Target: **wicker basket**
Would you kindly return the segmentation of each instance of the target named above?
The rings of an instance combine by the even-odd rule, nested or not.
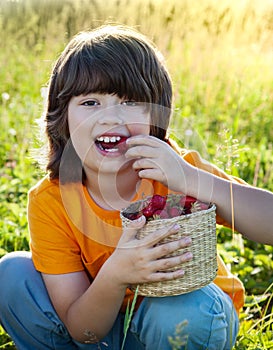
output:
[[[213,203],[207,210],[198,211],[194,213],[166,219],[160,219],[148,221],[143,228],[138,231],[137,238],[141,239],[150,233],[156,231],[161,228],[177,222],[180,226],[180,230],[175,234],[163,239],[159,244],[182,238],[184,236],[190,236],[192,240],[191,246],[177,250],[170,255],[174,256],[186,252],[192,252],[193,256],[192,260],[165,271],[173,271],[182,267],[186,271],[183,277],[167,281],[147,283],[139,284],[138,294],[140,295],[153,297],[177,295],[187,293],[200,288],[212,282],[216,276],[217,272],[216,229],[216,220],[215,215],[216,207]],[[126,227],[130,221],[122,214],[136,211],[136,208],[143,206],[143,201],[133,202],[128,208],[121,211],[121,216],[123,227]],[[138,285],[132,285],[130,288],[134,291]]]

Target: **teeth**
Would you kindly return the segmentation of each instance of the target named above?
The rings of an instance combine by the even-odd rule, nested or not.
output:
[[[97,138],[97,141],[101,142],[110,143],[108,142],[114,143],[120,141],[121,137],[119,136],[110,136],[112,137],[105,136],[101,136]]]
[[[112,148],[110,149],[105,149],[106,152],[115,153],[113,152],[118,152],[118,149]]]

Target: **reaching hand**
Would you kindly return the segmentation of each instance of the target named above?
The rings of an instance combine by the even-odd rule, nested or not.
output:
[[[174,191],[180,191],[182,186],[181,185],[184,181],[185,185],[184,188],[186,188],[186,181],[185,170],[189,167],[188,163],[183,160],[167,143],[152,136],[146,136],[140,135],[129,138],[127,141],[129,148],[126,153],[125,156],[130,159],[135,159],[133,166],[134,169],[138,170],[138,174],[140,178],[152,179],[160,182]]]

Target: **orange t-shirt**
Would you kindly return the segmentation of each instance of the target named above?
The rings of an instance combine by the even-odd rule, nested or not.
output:
[[[49,274],[60,274],[76,272],[85,270],[91,281],[95,278],[101,267],[113,252],[122,232],[121,225],[120,212],[106,210],[98,206],[89,195],[86,187],[79,183],[60,184],[58,180],[51,181],[47,176],[29,191],[28,216],[30,235],[30,246],[35,267],[38,271]],[[214,281],[222,290],[230,295],[237,311],[244,305],[244,288],[242,282],[228,271],[221,258],[218,255],[218,273]],[[241,180],[230,177],[219,169],[203,160],[196,151],[177,150],[186,161],[199,168],[213,173],[218,176],[232,181],[245,183]],[[143,179],[134,200],[157,193],[163,195],[168,194],[168,189],[158,182]],[[122,311],[126,309],[128,298],[133,298],[133,292],[128,289],[123,304]],[[219,224],[226,224],[218,215],[216,219]]]

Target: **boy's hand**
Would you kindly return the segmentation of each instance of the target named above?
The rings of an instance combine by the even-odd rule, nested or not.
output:
[[[149,179],[156,180],[173,190],[176,191],[186,192],[186,180],[185,171],[188,165],[167,143],[152,136],[146,136],[140,135],[132,137],[127,140],[127,144],[129,148],[125,154],[128,159],[134,159],[133,168],[138,171],[139,177]]]
[[[128,227],[124,228],[123,233],[116,249],[106,263],[111,264],[111,275],[117,279],[121,285],[127,286],[133,284],[169,280],[180,277],[184,275],[184,272],[181,268],[173,272],[164,272],[164,270],[174,267],[182,263],[192,259],[192,254],[188,252],[177,256],[165,258],[167,255],[181,248],[187,247],[191,244],[191,240],[187,237],[171,242],[159,245],[156,244],[164,238],[179,231],[179,225],[172,225],[161,229],[148,235],[144,238],[140,240],[136,238],[136,234],[139,229],[145,225],[145,217],[143,216],[131,222]]]

